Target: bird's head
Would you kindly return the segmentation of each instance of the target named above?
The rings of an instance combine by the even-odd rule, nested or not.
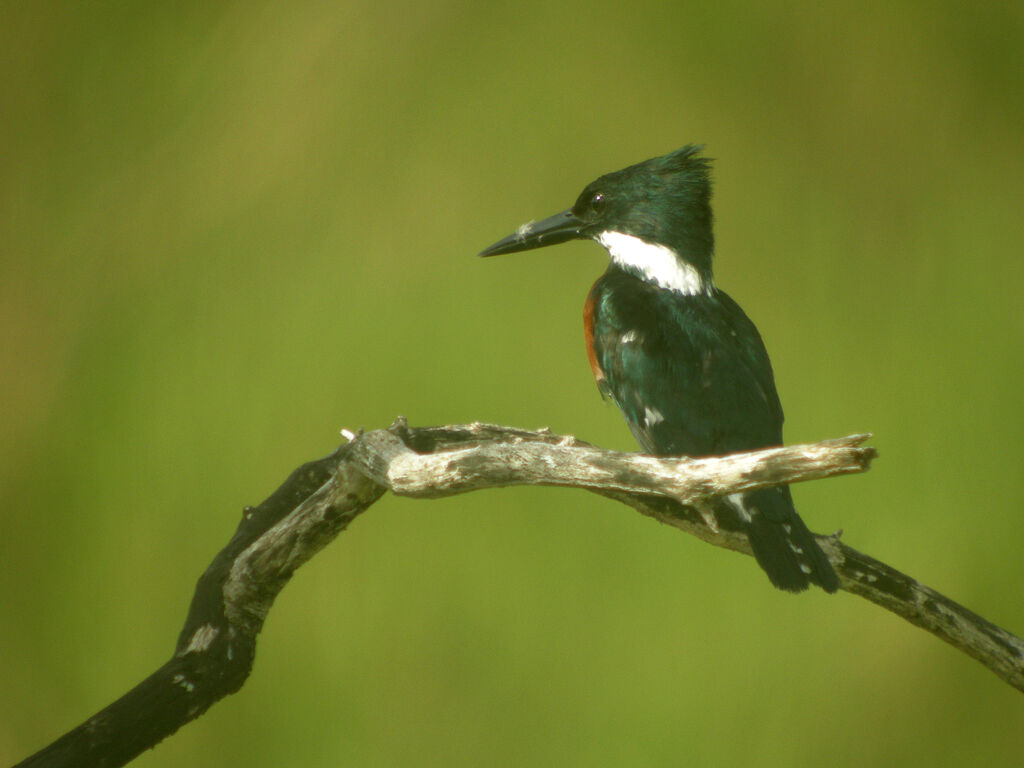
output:
[[[576,239],[593,239],[605,247],[614,263],[641,278],[683,293],[703,293],[711,290],[711,261],[713,245],[709,159],[699,156],[700,146],[689,145],[674,152],[604,175],[587,185],[571,208],[541,221],[524,224],[513,233],[485,249],[480,256],[490,256],[527,250]]]

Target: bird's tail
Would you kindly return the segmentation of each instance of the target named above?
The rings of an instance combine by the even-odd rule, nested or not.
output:
[[[812,582],[831,594],[839,588],[839,579],[830,562],[794,508],[787,485],[733,496],[728,499],[739,509],[741,518],[747,523],[749,537],[754,556],[775,587],[792,592],[804,591]]]

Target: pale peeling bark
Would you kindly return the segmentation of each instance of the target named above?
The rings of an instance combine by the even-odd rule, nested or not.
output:
[[[509,485],[553,485],[586,489],[632,506],[642,513],[719,546],[751,554],[740,522],[702,514],[707,498],[761,487],[866,471],[876,453],[863,445],[867,435],[705,459],[665,458],[600,450],[569,437],[484,424],[410,428],[401,418],[388,429],[361,433],[329,456],[299,467],[262,505],[247,508],[233,537],[201,576],[173,658],[114,703],[21,764],[25,766],[121,766],[207,710],[217,700],[240,689],[251,670],[257,636],[275,598],[292,574],[388,490],[405,497],[432,498]],[[986,665],[1009,684],[1024,692],[1024,642],[898,571],[840,543],[838,534],[817,537],[840,577],[842,589],[865,598],[923,628]]]

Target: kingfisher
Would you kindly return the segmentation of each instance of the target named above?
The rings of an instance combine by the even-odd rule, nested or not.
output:
[[[599,177],[585,187],[572,207],[538,222],[529,222],[479,253],[485,257],[528,250],[578,239],[592,239],[604,247],[610,258],[608,268],[592,287],[584,304],[584,332],[589,363],[601,394],[616,404],[641,449],[653,455],[703,457],[781,445],[783,414],[769,358],[758,330],[734,300],[714,285],[712,277],[713,234],[711,200],[710,162],[698,144],[688,146]],[[711,504],[710,514],[731,513],[746,531],[754,556],[775,588],[798,593],[814,583],[830,594],[839,588],[838,575],[795,509],[788,484],[723,497]]]

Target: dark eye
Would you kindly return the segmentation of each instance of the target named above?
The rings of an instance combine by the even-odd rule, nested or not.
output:
[[[593,195],[590,201],[590,206],[593,211],[599,213],[606,207],[606,199],[603,193],[598,192]]]

